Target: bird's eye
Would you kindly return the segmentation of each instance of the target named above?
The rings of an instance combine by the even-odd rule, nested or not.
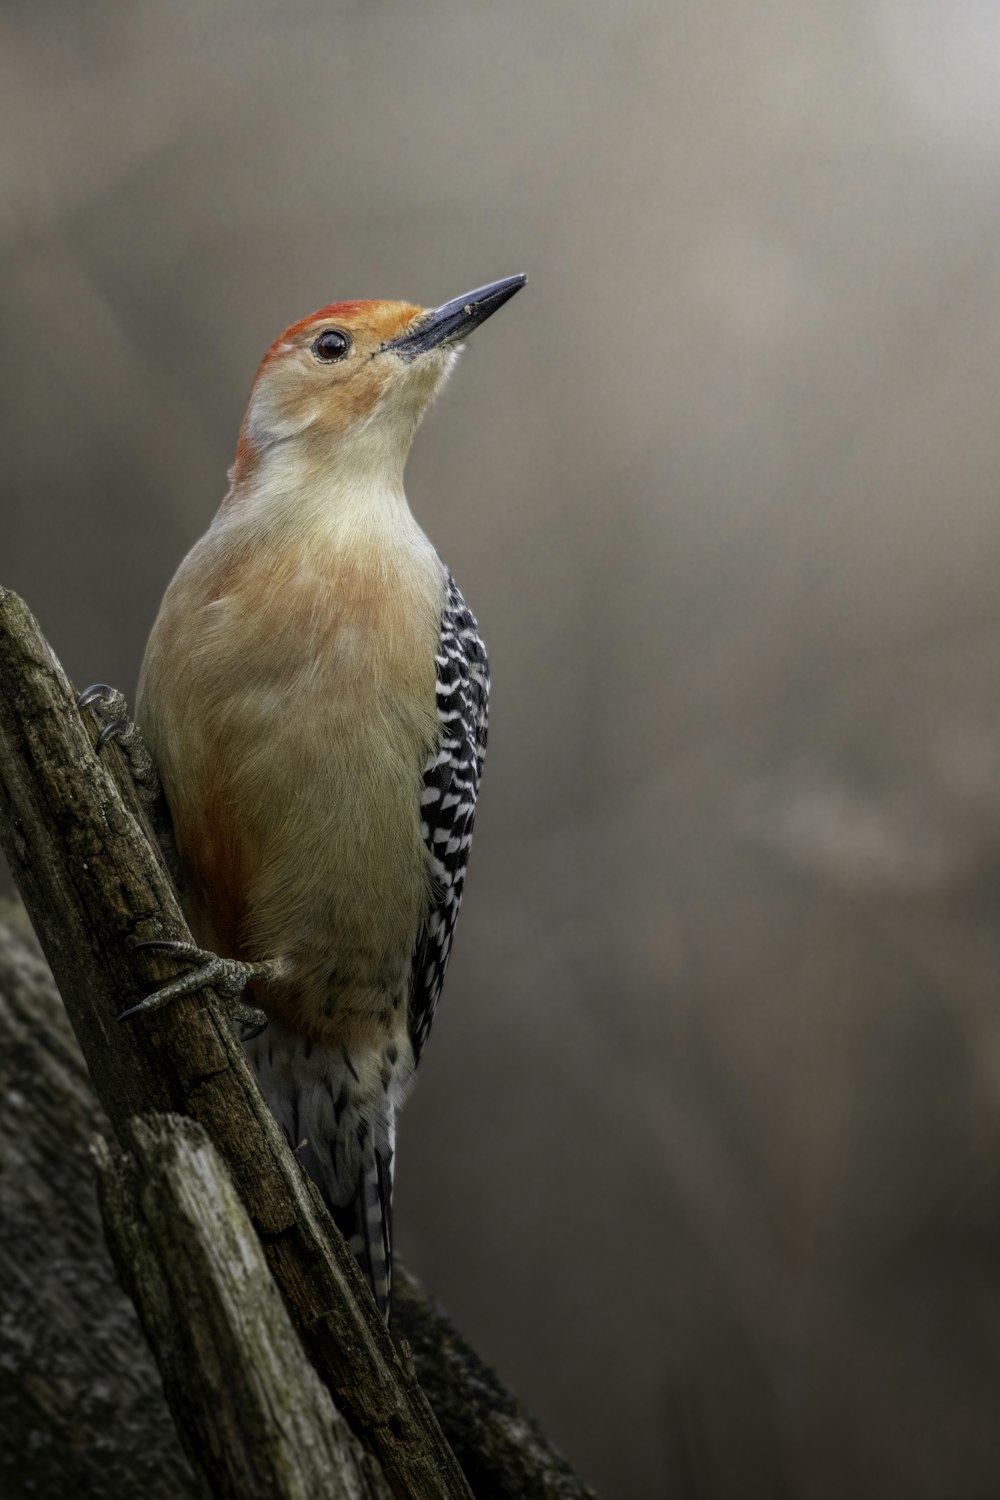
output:
[[[350,338],[343,332],[333,329],[328,329],[319,334],[312,345],[312,350],[316,357],[325,362],[332,362],[342,359],[347,353],[350,347]]]

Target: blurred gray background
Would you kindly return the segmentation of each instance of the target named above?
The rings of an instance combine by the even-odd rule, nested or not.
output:
[[[257,360],[282,327],[326,301],[373,295],[436,303],[497,276],[527,270],[531,286],[480,334],[418,440],[409,469],[410,501],[479,615],[495,666],[491,748],[467,901],[444,1003],[401,1137],[398,1219],[401,1250],[588,1477],[609,1497],[984,1500],[1000,1494],[1000,332],[1000,9],[989,0],[739,0],[552,4],[106,0],[89,6],[6,2],[0,15],[0,446],[4,459],[0,579],[25,594],[77,684],[105,678],[130,691],[164,584],[215,511]]]

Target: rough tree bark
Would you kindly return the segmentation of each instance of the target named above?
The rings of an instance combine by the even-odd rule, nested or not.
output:
[[[159,960],[130,952],[130,940],[149,936],[184,937],[186,930],[164,869],[126,805],[132,791],[115,754],[99,764],[92,754],[93,730],[82,723],[67,683],[26,609],[16,597],[0,589],[0,818],[7,852],[55,973],[103,1103],[122,1144],[134,1143],[132,1118],[149,1111],[185,1113],[200,1121],[225,1162],[263,1245],[267,1262],[316,1369],[367,1450],[376,1455],[393,1493],[400,1495],[462,1495],[470,1491],[416,1381],[411,1359],[400,1359],[322,1205],[296,1165],[246,1069],[241,1049],[211,996],[182,1000],[168,1011],[120,1028],[115,1018],[125,1002],[145,985],[168,977]],[[572,1497],[588,1493],[496,1382],[404,1277],[397,1319],[402,1331],[412,1328],[423,1380],[447,1421],[477,1494]]]
[[[110,1128],[91,1090],[86,1069],[50,973],[29,934],[0,923],[0,1418],[0,1493],[12,1500],[72,1494],[83,1500],[122,1500],[139,1494],[151,1500],[187,1500],[199,1493],[165,1405],[156,1366],[142,1338],[131,1302],[118,1285],[101,1233],[89,1146],[96,1133]]]
[[[136,1117],[129,1132],[129,1154],[114,1156],[103,1140],[96,1147],[102,1213],[108,1243],[122,1284],[129,1290],[152,1347],[157,1351],[163,1382],[194,1466],[204,1475],[207,1492],[224,1500],[306,1500],[331,1491],[344,1500],[388,1500],[391,1494],[375,1461],[361,1451],[303,1351],[267,1266],[263,1252],[224,1165],[199,1124],[177,1115]]]

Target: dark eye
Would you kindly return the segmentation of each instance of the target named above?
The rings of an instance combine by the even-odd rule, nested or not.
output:
[[[333,329],[328,329],[319,334],[312,345],[312,350],[319,359],[325,362],[334,362],[344,357],[350,348],[350,338],[343,332]]]

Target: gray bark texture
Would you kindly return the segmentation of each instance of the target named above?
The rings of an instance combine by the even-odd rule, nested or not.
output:
[[[214,1450],[230,1435],[235,1454],[251,1440],[229,1402],[225,1421],[199,1423],[190,1405],[218,1394],[226,1339],[237,1339],[240,1320],[228,1317],[250,1285],[269,1310],[267,1343],[285,1377],[301,1338],[319,1381],[300,1358],[303,1403],[316,1417],[304,1465],[339,1451],[341,1486],[312,1493],[414,1496],[584,1496],[589,1494],[482,1363],[402,1272],[395,1331],[413,1344],[395,1348],[318,1196],[294,1160],[247,1070],[239,1042],[211,994],[185,998],[164,1011],[120,1027],[116,1015],[143,989],[170,977],[160,958],[130,950],[136,938],[188,936],[168,877],[139,822],[133,790],[117,752],[93,756],[94,725],[83,721],[61,670],[22,601],[0,589],[0,834],[36,931],[52,966],[96,1089],[125,1157],[100,1151],[109,1236],[158,1356],[168,1397],[208,1494],[256,1493],[232,1479],[238,1458],[223,1461]],[[0,1389],[10,1481],[4,1494],[80,1493],[99,1473],[101,1494],[195,1494],[195,1482],[165,1422],[152,1368],[110,1277],[83,1153],[99,1117],[43,964],[8,932],[0,974],[3,1071],[0,1080],[13,1097],[5,1114],[0,1272],[5,1287]],[[193,1176],[201,1185],[199,1233],[177,1236],[184,1198],[179,1183]],[[259,1492],[304,1494],[278,1434],[266,1461],[294,1487]],[[242,1256],[239,1282],[220,1243],[258,1246],[253,1266]],[[261,1375],[250,1407],[282,1427]],[[210,1230],[205,1183],[211,1180],[221,1215]],[[185,1278],[167,1274],[187,1245],[190,1262]],[[344,1441],[326,1388],[355,1435]],[[431,1395],[452,1440],[449,1448],[423,1390]],[[188,1115],[204,1132],[163,1119]],[[67,1471],[75,1448],[81,1457],[73,1480]],[[262,1287],[275,1283],[280,1294],[268,1303]]]
[[[200,1124],[180,1116],[148,1116],[132,1122],[129,1154],[115,1158],[103,1140],[96,1147],[101,1205],[107,1239],[121,1282],[129,1290],[152,1348],[157,1350],[163,1381],[193,1468],[204,1476],[206,1493],[227,1500],[306,1500],[329,1491],[346,1500],[389,1500],[390,1492],[374,1460],[363,1453],[302,1350],[251,1225],[226,1170]]]
[[[29,934],[0,923],[0,1376],[0,1494],[11,1500],[69,1495],[81,1500],[146,1496],[150,1500],[184,1500],[199,1493],[166,1406],[156,1366],[138,1328],[133,1307],[117,1283],[101,1232],[89,1147],[96,1133],[108,1130],[49,970]]]

